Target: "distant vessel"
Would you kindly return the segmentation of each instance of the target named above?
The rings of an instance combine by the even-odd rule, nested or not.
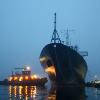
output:
[[[14,68],[17,69],[21,69],[22,71],[21,72],[17,71],[14,73],[12,71],[12,75],[8,77],[9,78],[2,80],[4,81],[0,81],[0,85],[30,85],[34,86],[32,85],[39,86],[44,86],[47,81],[47,78],[46,77],[42,77],[42,78],[38,76],[35,74],[31,74],[31,68],[28,66],[23,67],[25,68]]]
[[[100,80],[92,80],[94,81],[87,82],[86,85],[87,87],[91,87],[100,88]]]
[[[40,62],[43,67],[43,70],[44,68],[45,72],[47,72],[49,77],[51,81],[51,83],[55,84],[60,85],[75,84],[80,85],[85,83],[85,78],[87,70],[87,64],[83,57],[83,56],[87,56],[87,52],[82,52],[84,53],[82,57],[81,53],[80,55],[77,49],[77,46],[66,45],[63,43],[62,42],[59,37],[58,33],[56,29],[56,13],[55,13],[54,30],[51,41],[51,43],[46,45],[43,49],[40,55]]]

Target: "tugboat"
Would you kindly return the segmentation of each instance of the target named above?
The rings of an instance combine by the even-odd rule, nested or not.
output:
[[[47,81],[48,81],[46,77],[42,77],[42,78],[35,74],[31,74],[31,68],[28,66],[23,67],[25,68],[14,68],[17,69],[22,69],[22,71],[21,72],[17,71],[14,73],[12,71],[12,75],[8,77],[9,78],[2,80],[4,81],[0,81],[0,85],[14,85],[12,86],[18,85],[19,86],[20,85],[25,86],[23,85],[32,86],[44,86]]]
[[[56,26],[56,13],[53,15],[55,15],[54,20],[55,18],[54,23],[54,29],[51,41],[51,43],[50,43],[45,46],[44,47],[41,52],[40,57],[40,62],[43,68],[48,75],[50,79],[52,84],[55,84],[59,86],[60,85],[79,85],[77,86],[82,85],[86,84],[85,83],[85,79],[88,68],[87,64],[84,58],[83,57],[83,56],[87,56],[88,54],[88,53],[84,51],[80,53],[84,54],[82,55],[80,54],[77,49],[77,46],[73,46],[68,44],[65,45],[61,40],[57,31]]]

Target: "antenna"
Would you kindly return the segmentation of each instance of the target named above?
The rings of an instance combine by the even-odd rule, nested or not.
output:
[[[69,31],[67,27],[66,34],[66,45],[67,45],[71,44],[69,42]]]
[[[72,45],[71,44],[70,36],[69,33],[76,30],[71,29],[73,30],[71,30],[67,28],[67,30],[64,30],[61,32],[65,33],[65,44],[68,46]]]
[[[54,30],[56,30],[56,13],[54,13],[55,18],[54,21]]]
[[[59,37],[59,35],[56,29],[56,13],[54,13],[54,29],[51,41],[53,43],[61,43],[61,41]]]

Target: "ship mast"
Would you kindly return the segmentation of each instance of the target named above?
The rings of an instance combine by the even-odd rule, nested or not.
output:
[[[69,30],[67,28],[66,33],[66,45],[69,46]]]
[[[61,41],[59,37],[59,35],[56,29],[56,13],[54,13],[54,29],[51,41],[51,43],[61,43]]]
[[[66,41],[65,42],[67,46],[71,46],[70,36],[69,33],[76,30],[71,29],[71,30],[67,28],[67,30],[65,30],[66,36]]]

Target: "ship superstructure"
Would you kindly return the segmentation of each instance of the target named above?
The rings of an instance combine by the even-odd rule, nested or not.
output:
[[[15,68],[15,70],[18,70],[14,72],[16,73],[13,73],[12,71],[12,75],[8,77],[8,80],[11,81],[23,81],[24,79],[24,81],[28,80],[32,80],[39,79],[39,78],[36,74],[32,74],[31,72],[31,68],[28,66],[24,66],[24,68]],[[18,71],[19,70],[21,69],[23,71]]]
[[[0,81],[0,85],[25,85],[23,86],[28,85],[31,86],[29,85],[34,86],[32,85],[40,86],[44,86],[45,84],[46,82],[47,84],[47,80],[48,81],[46,77],[41,77],[35,74],[32,74],[31,72],[31,68],[28,66],[24,66],[24,68],[16,68],[14,69],[18,71],[12,72],[12,76],[11,74],[7,79],[5,79],[2,81]],[[19,71],[20,70],[22,71]]]

